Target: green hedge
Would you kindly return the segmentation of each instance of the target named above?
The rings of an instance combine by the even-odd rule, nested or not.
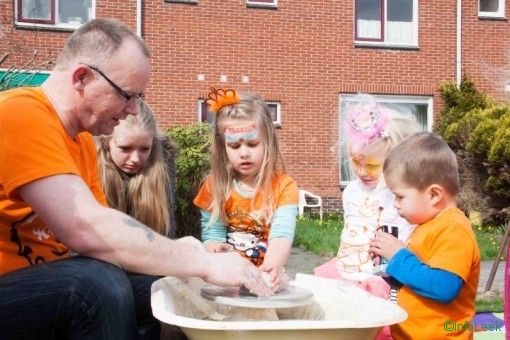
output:
[[[167,130],[167,133],[171,135],[173,140],[179,147],[179,156],[176,160],[176,202],[175,213],[177,224],[177,237],[189,236],[190,235],[200,239],[200,212],[193,204],[193,200],[198,192],[201,182],[210,170],[210,148],[212,140],[211,125],[207,123],[202,123],[182,127],[184,126],[175,126]]]

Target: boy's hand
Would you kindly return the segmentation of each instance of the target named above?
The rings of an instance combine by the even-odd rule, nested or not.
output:
[[[405,244],[399,240],[399,239],[388,233],[382,232],[378,232],[376,236],[372,241],[369,248],[369,253],[374,253],[385,258],[389,262],[392,258],[400,249],[405,248]]]
[[[232,245],[224,242],[213,241],[211,242],[205,243],[204,246],[207,252],[216,253],[229,252],[234,250]]]

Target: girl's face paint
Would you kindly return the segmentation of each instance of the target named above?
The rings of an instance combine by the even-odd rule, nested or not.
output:
[[[235,169],[238,174],[238,180],[242,180],[248,182],[254,181],[262,166],[265,150],[264,145],[260,137],[259,131],[252,120],[229,119],[226,123],[224,131],[226,153],[231,166]]]
[[[253,125],[245,127],[225,127],[225,137],[226,143],[232,143],[236,142],[243,143],[244,141],[258,138],[258,129]]]
[[[356,153],[351,152],[351,159],[353,167],[354,172],[357,176],[367,188],[373,189],[377,184],[381,175],[385,157],[387,155],[376,154],[366,149]]]

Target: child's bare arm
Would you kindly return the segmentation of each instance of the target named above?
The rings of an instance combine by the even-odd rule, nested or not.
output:
[[[287,274],[282,270],[290,254],[292,244],[290,240],[282,237],[272,239],[269,243],[267,252],[265,256],[263,265],[259,267],[260,271],[269,273],[270,287],[276,292],[283,290],[287,288],[289,279]]]

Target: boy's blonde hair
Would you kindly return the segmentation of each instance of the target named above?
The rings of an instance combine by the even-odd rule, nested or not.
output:
[[[224,132],[225,128],[224,122],[228,119],[253,119],[264,147],[264,153],[262,165],[257,177],[255,190],[256,194],[252,200],[252,209],[256,195],[262,195],[263,208],[258,212],[259,216],[253,216],[260,220],[271,221],[276,199],[273,195],[273,175],[275,171],[286,172],[286,168],[277,138],[269,107],[259,95],[253,94],[242,94],[237,102],[223,107],[217,111],[213,127],[214,137],[212,148],[211,170],[209,176],[211,180],[205,183],[212,186],[209,190],[212,194],[212,201],[209,208],[213,212],[208,225],[212,224],[218,219],[223,222],[228,222],[225,210],[225,205],[233,190],[232,182],[236,177],[236,172],[230,165],[226,151]]]
[[[384,175],[388,177],[395,176],[409,185],[419,190],[423,190],[433,184],[437,184],[443,187],[452,197],[457,197],[459,190],[459,179],[457,159],[454,153],[445,141],[439,136],[430,132],[419,132],[407,138],[400,144],[390,152],[384,163],[383,170]]]
[[[126,213],[164,236],[170,235],[170,227],[169,198],[172,191],[169,166],[167,160],[174,159],[177,148],[174,144],[168,141],[169,137],[162,134],[159,130],[153,112],[145,102],[138,100],[138,116],[129,115],[126,120],[121,121],[120,125],[131,127],[137,126],[148,132],[153,136],[151,153],[144,168],[134,175],[128,175],[116,166],[111,157],[109,146],[111,139],[115,137],[115,129],[113,134],[99,137],[98,154],[100,178],[109,206]],[[164,145],[170,149],[165,149]]]

